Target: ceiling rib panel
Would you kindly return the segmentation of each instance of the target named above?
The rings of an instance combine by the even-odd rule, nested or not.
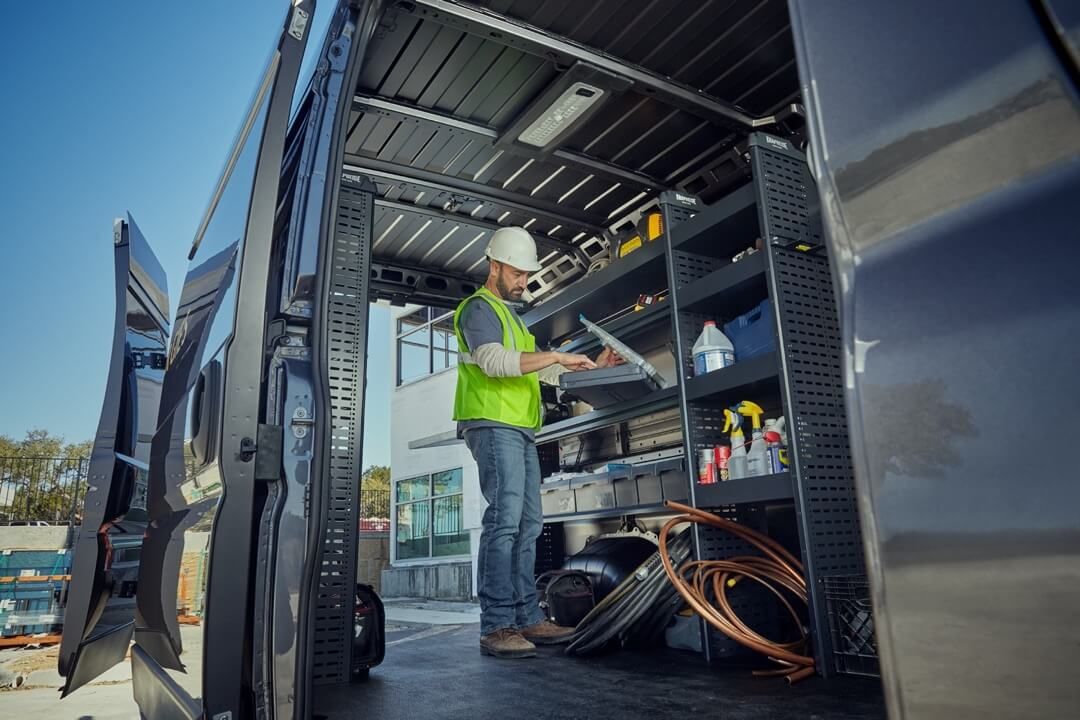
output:
[[[707,110],[660,85],[649,95],[643,89],[655,81],[628,73],[639,84],[620,94],[608,92],[596,111],[544,151],[496,143],[500,133],[511,127],[567,68],[554,65],[553,57],[565,62],[568,45],[545,57],[540,41],[477,30],[487,21],[436,0],[417,0],[411,8],[390,3],[359,74],[358,93],[393,103],[385,106],[355,105],[345,146],[350,167],[369,169],[387,206],[376,207],[376,259],[469,274],[481,269],[486,238],[492,228],[512,224],[526,226],[537,239],[550,238],[579,246],[648,200],[657,189],[693,179],[701,193],[727,193],[719,183],[740,183],[742,170],[730,150],[747,132],[731,128],[721,110]],[[785,0],[703,0],[695,3],[642,0],[470,0],[474,4],[604,53],[601,65],[618,58],[761,117],[798,101],[799,86]],[[543,247],[541,253],[553,266],[567,258],[568,247]],[[465,22],[426,15],[438,7]]]

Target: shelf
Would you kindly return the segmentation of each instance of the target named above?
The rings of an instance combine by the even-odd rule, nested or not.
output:
[[[665,507],[663,503],[658,504],[642,505],[622,508],[610,508],[601,510],[549,515],[545,514],[544,523],[555,522],[581,521],[619,517],[630,515],[667,514],[674,514],[674,512]]]
[[[600,473],[578,475],[566,479],[541,484],[541,501],[546,522],[591,519],[624,515],[668,512],[662,503],[667,500],[689,502],[685,465],[681,457],[637,464],[627,468]]]
[[[583,415],[559,421],[543,428],[537,433],[536,440],[537,444],[555,441],[574,435],[623,422],[631,419],[677,406],[679,401],[678,386],[671,386],[633,400],[592,411]]]
[[[689,220],[673,227],[672,234],[672,249],[718,257],[731,257],[747,247],[751,246],[759,235],[759,222],[755,191],[752,183],[748,183],[702,211]]]
[[[608,267],[574,283],[548,300],[534,307],[522,316],[523,321],[537,339],[538,346],[544,347],[582,329],[578,315],[583,312],[590,320],[598,321],[632,305],[642,293],[655,293],[668,287],[665,257],[665,241],[659,238],[623,258],[613,260]]]
[[[736,363],[732,366],[690,379],[685,383],[686,401],[712,401],[725,404],[737,402],[746,399],[753,400],[771,386],[775,386],[779,378],[779,366],[776,352],[771,352],[754,358]]]
[[[723,309],[725,317],[733,317],[761,302],[767,295],[765,253],[760,251],[734,263],[730,264],[705,276],[698,280],[677,290],[677,297],[680,311],[717,312]]]
[[[670,303],[666,300],[641,311],[628,313],[616,319],[601,324],[604,329],[632,346],[634,337],[664,322],[670,323]],[[585,334],[558,349],[564,352],[590,354],[601,349],[599,340],[590,334]],[[666,332],[670,336],[670,327]]]
[[[694,490],[696,506],[700,508],[710,508],[745,503],[754,503],[781,500],[789,500],[795,498],[790,472],[769,475],[737,479],[705,485],[695,483]]]

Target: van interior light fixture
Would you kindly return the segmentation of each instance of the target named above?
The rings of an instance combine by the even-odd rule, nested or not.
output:
[[[583,115],[586,110],[602,98],[604,91],[599,88],[580,82],[576,82],[560,95],[545,112],[524,130],[518,137],[517,141],[536,147],[545,147],[566,130]]]

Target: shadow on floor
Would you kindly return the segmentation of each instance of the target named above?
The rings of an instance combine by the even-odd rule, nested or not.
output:
[[[444,720],[454,718],[474,720],[503,720],[522,717],[531,720],[628,720],[637,718],[712,717],[728,720],[806,720],[813,718],[848,720],[882,720],[886,717],[878,681],[844,678],[826,681],[811,678],[790,688],[782,679],[752,678],[747,670],[710,668],[695,654],[675,652],[617,652],[593,659],[567,658],[559,648],[542,648],[539,658],[524,660],[499,660],[479,655],[476,625],[461,627],[413,628],[389,634],[386,660],[363,685],[316,687],[316,716],[332,720],[364,717],[385,720]]]

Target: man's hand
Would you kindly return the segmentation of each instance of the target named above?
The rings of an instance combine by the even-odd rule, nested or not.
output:
[[[625,360],[609,347],[605,347],[596,359],[596,366],[603,368],[613,367],[625,363]]]
[[[555,353],[557,362],[568,370],[573,371],[588,370],[597,368],[597,364],[585,355],[578,354],[557,352]]]

